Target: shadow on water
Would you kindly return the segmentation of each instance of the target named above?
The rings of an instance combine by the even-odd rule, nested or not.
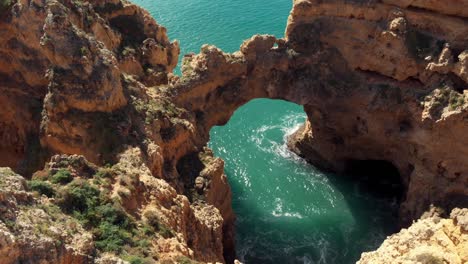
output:
[[[262,208],[248,199],[237,199],[244,196],[243,186],[236,182],[232,182],[234,200],[233,207],[239,219],[236,224],[237,236],[237,255],[246,263],[354,263],[359,259],[362,252],[376,250],[387,236],[398,231],[397,224],[398,205],[396,196],[382,196],[366,190],[369,185],[356,182],[356,178],[338,174],[327,173],[326,176],[330,183],[342,196],[346,202],[350,216],[344,217],[350,219],[344,219],[339,216],[330,218],[317,216],[309,219],[289,217],[279,218],[273,218],[266,214]],[[227,171],[228,179],[232,173]]]
[[[376,249],[389,233],[396,231],[396,213],[398,209],[398,195],[382,192],[399,181],[393,181],[397,175],[390,164],[368,161],[350,161],[348,172],[345,176],[321,172],[292,153],[286,147],[284,136],[306,119],[302,107],[288,102],[264,99],[257,99],[238,109],[226,126],[212,128],[210,145],[216,154],[226,161],[226,173],[233,192],[233,208],[237,215],[236,232],[236,244],[238,257],[247,264],[253,263],[353,263],[358,260],[362,252]],[[377,176],[384,181],[373,181]]]

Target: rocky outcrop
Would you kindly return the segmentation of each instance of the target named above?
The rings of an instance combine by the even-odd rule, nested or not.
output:
[[[46,198],[36,197],[27,190],[25,179],[7,168],[0,168],[0,202],[1,206],[0,223],[0,263],[4,264],[17,263],[88,263],[93,253],[93,242],[92,235],[88,232],[74,218],[64,214],[50,201]]]
[[[468,228],[467,224],[468,218],[468,209],[459,209],[457,208],[452,211],[449,218],[443,218],[435,212],[429,213],[415,223],[407,229],[403,229],[398,233],[393,235],[386,239],[384,243],[376,251],[368,253],[363,253],[361,258],[358,264],[375,263],[447,263],[460,264],[468,262]]]
[[[211,126],[225,124],[237,108],[255,98],[276,98],[303,105],[308,117],[306,124],[291,137],[288,146],[310,162],[325,169],[342,172],[355,160],[386,160],[398,169],[404,189],[400,213],[403,225],[419,218],[433,203],[446,209],[467,207],[468,164],[466,160],[468,139],[467,89],[468,79],[468,24],[462,2],[454,1],[442,5],[436,1],[343,1],[296,0],[288,22],[285,39],[266,35],[253,37],[242,44],[238,52],[228,54],[211,45],[202,46],[200,54],[185,55],[181,77],[171,75],[179,53],[178,44],[169,42],[164,28],[156,24],[147,12],[128,2],[115,0],[83,2],[49,0],[21,1],[12,4],[0,19],[0,101],[3,106],[0,110],[0,165],[10,167],[28,177],[50,160],[42,172],[34,174],[34,180],[41,180],[64,192],[78,187],[106,194],[95,203],[114,208],[127,221],[122,236],[132,240],[138,233],[148,243],[141,252],[134,242],[128,252],[134,252],[135,256],[124,256],[116,249],[97,245],[95,262],[108,263],[120,258],[143,257],[149,261],[178,262],[185,258],[206,262],[232,262],[234,258],[233,229],[234,216],[230,204],[230,190],[223,172],[223,162],[206,149]],[[54,178],[61,169],[67,169],[74,179],[63,184]],[[100,242],[99,226],[85,226],[94,241]],[[115,228],[114,220],[108,219],[109,228]],[[70,215],[63,205],[61,214]],[[3,256],[12,261],[16,261],[15,257]],[[59,178],[69,176],[62,171]],[[65,199],[59,192],[58,201]],[[54,260],[63,255],[53,255]]]
[[[88,2],[39,0],[13,2],[0,19],[0,83],[2,108],[0,112],[1,166],[8,166],[30,178],[33,172],[44,167],[44,163],[51,158],[44,169],[34,174],[32,191],[52,196],[46,204],[52,206],[61,217],[56,217],[52,212],[41,210],[41,197],[27,204],[31,209],[18,211],[13,202],[7,204],[7,210],[13,210],[11,219],[1,219],[3,225],[24,223],[21,217],[33,218],[26,229],[4,232],[5,241],[0,248],[0,263],[32,262],[42,260],[46,263],[89,263],[91,259],[97,263],[115,263],[140,258],[149,263],[157,261],[171,263],[181,258],[210,262],[223,261],[223,244],[231,244],[233,215],[230,205],[230,191],[223,173],[223,162],[203,152],[203,188],[195,199],[189,193],[190,178],[185,182],[177,179],[176,161],[189,152],[194,154],[196,150],[188,138],[192,133],[188,123],[178,116],[184,111],[178,109],[158,90],[168,83],[178,59],[179,49],[177,42],[169,42],[165,28],[157,24],[146,11],[126,1],[96,1]],[[129,239],[144,231],[132,225],[146,225],[143,237],[137,237],[145,245],[127,241],[130,246],[140,250],[126,249],[127,255],[120,253],[118,240],[102,240],[107,228],[116,228],[110,219],[104,227],[88,223],[88,207],[75,208],[61,204],[75,190],[103,194],[102,206],[111,206],[106,200],[112,200],[117,207],[111,207],[133,224],[116,233],[117,239]],[[86,247],[75,252],[67,240],[80,237],[62,230],[68,225],[67,219],[72,219],[82,235],[87,238]],[[54,230],[40,230],[48,234],[31,241],[26,240],[36,225],[49,226]],[[73,180],[62,185],[53,181],[56,173],[63,177],[73,176]],[[2,197],[7,200],[16,198],[7,189]],[[55,156],[57,154],[80,154],[86,156]],[[32,193],[22,189],[23,194],[33,199]],[[59,239],[69,244],[54,245]],[[214,191],[224,194],[214,196]],[[103,247],[104,242],[113,246]],[[76,209],[81,216],[76,218]],[[98,167],[107,164],[111,167]]]
[[[131,74],[151,85],[165,83],[168,74],[176,65],[179,51],[178,44],[169,42],[164,28],[156,24],[147,12],[130,3],[121,1],[71,2],[39,0],[37,1],[19,1],[13,4],[9,11],[2,15],[0,22],[0,54],[1,102],[4,107],[0,114],[2,124],[0,133],[3,143],[0,149],[3,159],[2,164],[30,173],[39,167],[36,161],[44,151],[60,153],[85,153],[90,160],[101,161],[106,149],[110,147],[109,137],[101,127],[109,127],[114,138],[125,135],[125,120],[118,120],[118,114],[128,103],[128,98],[124,94],[124,74]],[[120,124],[120,133],[116,128]]]

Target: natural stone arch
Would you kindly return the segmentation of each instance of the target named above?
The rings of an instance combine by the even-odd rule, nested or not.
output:
[[[0,139],[0,166],[11,166],[27,176],[42,166],[52,154],[80,154],[98,165],[116,161],[127,149],[139,153],[140,165],[148,170],[151,177],[161,178],[170,183],[174,196],[184,191],[177,165],[187,155],[205,153],[209,130],[213,125],[225,123],[238,107],[252,99],[262,97],[283,99],[303,105],[309,119],[290,143],[291,148],[316,165],[339,171],[343,169],[344,161],[350,158],[362,160],[376,159],[389,161],[397,167],[407,188],[406,198],[401,209],[403,223],[415,219],[432,203],[447,207],[466,206],[468,174],[467,94],[468,72],[468,34],[467,15],[458,0],[448,0],[441,4],[425,0],[412,1],[392,0],[373,1],[339,0],[332,1],[296,0],[289,20],[285,40],[268,37],[255,37],[243,45],[239,53],[225,54],[213,47],[205,46],[200,55],[188,55],[181,79],[171,73],[177,63],[179,51],[177,42],[170,42],[164,28],[156,24],[149,13],[128,2],[90,1],[78,6],[72,1],[47,1],[40,5],[31,5],[19,0],[0,19],[0,91]],[[207,203],[219,209],[227,227],[231,222],[228,185],[222,179],[222,160],[212,159],[209,165],[211,175],[219,184],[207,192]],[[192,245],[198,259],[214,262],[222,259],[220,238],[213,250],[204,257],[205,244]],[[136,20],[140,28],[127,38],[122,28]],[[200,234],[200,229],[189,229],[187,236]]]
[[[466,93],[468,58],[466,49],[468,30],[465,14],[443,7],[440,14],[431,10],[442,9],[422,1],[413,4],[420,9],[409,8],[400,1],[331,1],[299,0],[294,2],[284,40],[269,36],[255,37],[243,44],[239,52],[226,54],[211,46],[203,46],[201,54],[186,56],[181,79],[171,75],[179,52],[178,44],[169,42],[165,29],[149,19],[149,14],[132,5],[117,7],[112,15],[104,12],[98,3],[93,15],[112,21],[128,21],[128,13],[134,13],[143,28],[135,39],[137,50],[135,54],[122,53],[121,44],[125,42],[119,34],[120,24],[110,23],[102,26],[105,33],[91,31],[104,46],[80,33],[92,29],[75,27],[70,17],[63,23],[45,20],[47,37],[42,39],[43,18],[49,7],[39,10],[26,9],[20,17],[6,16],[0,24],[0,29],[10,33],[25,25],[23,17],[31,17],[37,22],[28,34],[19,39],[12,34],[2,42],[1,54],[9,54],[13,67],[2,67],[2,79],[7,85],[6,90],[16,93],[14,102],[27,102],[27,114],[14,122],[12,117],[2,113],[2,134],[6,144],[0,148],[2,154],[18,151],[2,164],[18,168],[28,161],[27,152],[49,156],[54,153],[84,154],[91,161],[102,164],[117,155],[124,145],[143,146],[153,175],[173,180],[177,178],[176,162],[191,152],[201,151],[208,141],[208,131],[212,126],[225,123],[238,107],[252,99],[260,97],[282,99],[303,105],[308,117],[305,127],[297,133],[290,146],[311,162],[319,166],[340,171],[348,158],[390,160],[399,170],[408,189],[408,196],[403,211],[408,221],[417,217],[431,203],[436,203],[450,196],[467,196],[467,191],[463,184],[468,176],[468,165],[463,158],[467,155]],[[185,110],[181,123],[172,123],[167,117],[141,125],[142,114],[134,99],[164,107],[174,104]],[[35,60],[14,60],[13,50],[20,46]],[[30,61],[37,62],[39,72],[48,72],[47,79],[27,70]],[[70,48],[64,48],[59,43],[74,43]],[[37,90],[32,98],[25,90]],[[19,78],[28,85],[17,87]],[[85,57],[89,63],[75,63]],[[30,149],[41,142],[37,152]],[[147,87],[157,87],[158,92],[153,92]],[[145,146],[145,139],[150,139],[151,143]],[[139,60],[131,60],[127,56],[134,56]],[[28,170],[38,169],[38,164]]]
[[[390,161],[398,170],[407,191],[401,210],[402,223],[406,224],[418,217],[433,203],[437,204],[453,193],[466,197],[466,190],[450,186],[462,186],[468,166],[458,155],[443,150],[440,146],[449,145],[456,149],[455,153],[464,153],[463,147],[455,146],[448,137],[439,137],[441,133],[451,134],[466,143],[468,139],[463,132],[466,128],[466,112],[460,109],[447,114],[447,109],[434,104],[439,93],[437,83],[442,81],[447,84],[448,93],[459,97],[460,83],[466,83],[464,75],[440,72],[435,63],[422,62],[420,54],[411,54],[422,44],[417,38],[422,36],[415,22],[431,18],[419,18],[414,11],[403,12],[389,5],[374,3],[368,4],[344,3],[349,9],[348,17],[343,18],[343,14],[337,14],[333,4],[310,1],[302,1],[295,4],[289,20],[286,39],[276,39],[271,36],[256,36],[244,43],[238,53],[226,54],[212,46],[203,46],[200,54],[186,56],[183,69],[183,77],[175,85],[172,91],[176,103],[194,114],[194,122],[201,145],[208,141],[208,131],[212,126],[224,124],[238,107],[254,98],[281,99],[303,105],[308,117],[306,124],[294,136],[289,145],[295,151],[317,166],[336,171],[344,171],[346,159]],[[437,49],[437,41],[443,37],[432,35],[423,41],[434,50],[426,50],[433,56],[443,56],[450,51],[447,44],[443,50]],[[441,24],[446,30],[445,39],[460,49],[465,45],[447,25]],[[468,29],[461,21],[453,20],[463,31]],[[455,123],[459,124],[460,130],[446,130]],[[389,22],[385,28],[378,21],[383,20]],[[379,14],[365,12],[371,10],[379,9]],[[352,19],[361,16],[363,21]]]

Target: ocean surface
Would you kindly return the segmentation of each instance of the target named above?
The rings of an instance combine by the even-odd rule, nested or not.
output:
[[[226,163],[226,171],[233,194],[233,207],[237,216],[236,229],[236,244],[238,258],[247,264],[306,263],[332,263],[341,264],[354,263],[362,252],[376,249],[394,227],[396,204],[388,199],[382,200],[362,191],[355,182],[346,177],[323,173],[305,162],[287,149],[285,142],[287,136],[303,123],[306,117],[302,107],[288,102],[257,98],[237,110],[226,126],[212,128],[209,145]],[[287,18],[293,2],[289,0],[132,0],[151,12],[157,21],[168,29],[169,38],[180,40],[182,54],[199,51],[202,44],[213,44],[228,52],[236,51],[244,40],[255,34],[271,34],[281,37],[285,29]]]

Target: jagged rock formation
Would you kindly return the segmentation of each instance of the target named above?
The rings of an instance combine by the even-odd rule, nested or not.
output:
[[[42,261],[50,263],[87,263],[93,249],[93,242],[92,235],[81,226],[76,219],[64,214],[48,200],[33,196],[32,192],[27,192],[25,179],[7,168],[0,168],[0,201],[2,205],[0,213],[0,254],[1,258],[0,263],[4,264],[15,263],[30,263]]]
[[[468,129],[468,29],[466,3],[454,0],[442,5],[437,1],[421,0],[343,1],[296,0],[290,16],[285,38],[277,39],[272,36],[255,36],[245,42],[237,53],[227,54],[213,46],[203,46],[200,54],[185,56],[180,77],[171,75],[179,53],[178,45],[168,40],[164,28],[156,24],[147,12],[128,2],[116,0],[83,2],[47,0],[18,0],[0,18],[0,122],[0,165],[10,167],[28,177],[53,157],[42,173],[36,173],[34,180],[53,181],[55,163],[68,158],[53,154],[80,154],[94,164],[84,171],[65,163],[74,178],[62,188],[66,190],[78,181],[101,192],[136,223],[149,224],[154,217],[171,230],[173,236],[144,234],[151,241],[148,252],[135,252],[154,261],[176,262],[183,256],[205,262],[234,260],[233,229],[234,216],[230,204],[230,191],[224,174],[222,160],[213,158],[210,150],[205,148],[211,126],[225,124],[237,108],[252,99],[262,97],[283,99],[303,105],[309,120],[290,140],[289,146],[312,163],[323,168],[341,172],[354,160],[383,160],[391,162],[398,170],[405,190],[400,214],[403,224],[416,219],[433,204],[449,209],[468,206],[468,165],[467,161]],[[118,262],[119,251],[92,247],[76,251],[103,263]],[[98,169],[107,163],[113,170],[111,180],[104,185],[95,180]],[[68,259],[75,251],[60,251],[47,259]],[[9,255],[1,247],[0,258],[13,262],[24,256]],[[21,252],[20,244],[2,243]],[[96,241],[100,235],[87,228]],[[59,214],[67,219],[65,206]],[[27,234],[22,228],[15,236]]]
[[[468,262],[468,209],[461,209],[455,208],[448,219],[443,218],[435,212],[433,210],[415,223],[407,229],[403,229],[398,233],[393,235],[386,239],[379,249],[374,252],[362,254],[361,260],[357,264],[388,263],[445,263],[462,264]]]
[[[194,152],[193,143],[183,141],[190,131],[178,114],[183,113],[157,90],[167,84],[179,55],[179,44],[169,42],[165,29],[157,24],[146,11],[126,1],[67,1],[41,0],[14,2],[0,17],[0,101],[3,106],[0,112],[0,165],[10,167],[30,177],[33,172],[43,168],[45,163],[54,154],[82,154],[90,161],[100,166],[110,162],[113,180],[103,185],[96,178],[100,171],[96,165],[86,165],[84,170],[75,168],[82,158],[53,157],[50,164],[33,180],[34,186],[19,190],[29,199],[27,204],[32,210],[16,209],[16,201],[6,204],[7,210],[13,210],[11,215],[2,215],[2,223],[11,225],[10,229],[2,228],[2,245],[0,249],[0,263],[30,263],[40,261],[47,263],[120,263],[120,257],[131,258],[131,250],[125,254],[117,247],[104,247],[98,245],[101,229],[89,225],[86,218],[75,220],[76,230],[88,240],[77,246],[70,239],[80,238],[63,231],[71,214],[65,206],[58,209],[54,202],[44,202],[53,205],[58,216],[40,209],[43,198],[32,199],[31,190],[56,198],[64,196],[58,190],[75,190],[76,185],[83,186],[95,193],[99,192],[114,203],[104,203],[132,220],[132,226],[156,221],[165,227],[166,235],[158,235],[154,229],[152,238],[138,237],[151,245],[144,246],[148,251],[133,253],[151,263],[158,261],[170,263],[184,257],[193,258],[202,261],[223,261],[223,245],[228,244],[233,217],[230,201],[230,192],[223,171],[222,160],[212,158],[209,150],[201,152],[204,184],[196,201],[182,180],[173,180],[176,161],[189,150]],[[73,181],[64,187],[54,183],[53,188],[57,190],[43,193],[58,169],[55,164],[73,175]],[[44,228],[33,241],[25,241],[37,224]],[[9,189],[2,185],[2,199],[8,201],[16,197]],[[24,214],[35,216],[32,223],[21,220]],[[123,231],[131,234],[142,231],[140,227],[128,230]],[[64,245],[54,245],[58,240],[64,240]],[[213,195],[214,190],[224,195]],[[33,221],[43,218],[39,224]],[[124,232],[120,238],[128,238]],[[45,225],[50,225],[53,230],[49,230]],[[94,228],[98,231],[89,233]]]

